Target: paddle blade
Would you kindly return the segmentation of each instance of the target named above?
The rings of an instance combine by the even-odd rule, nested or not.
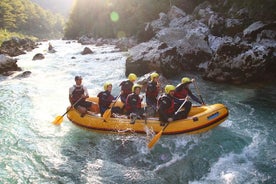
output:
[[[63,120],[63,116],[57,116],[53,122],[51,122],[55,125],[60,125],[61,124]]]
[[[149,141],[148,148],[151,149],[160,138],[163,132],[163,130],[162,130],[157,134],[156,134],[150,142]]]
[[[111,115],[111,109],[108,109],[104,112],[103,117],[105,121],[109,119]]]

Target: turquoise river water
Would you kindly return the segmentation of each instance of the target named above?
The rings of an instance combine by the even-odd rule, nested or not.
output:
[[[203,81],[200,77],[193,74],[184,74],[170,81],[176,85],[183,76],[195,78],[198,82],[202,97],[207,104],[222,103],[228,107],[230,113],[228,119],[217,127],[205,133],[193,135],[180,135],[162,136],[159,141],[151,151],[147,147],[148,140],[146,135],[136,134],[122,135],[101,133],[80,128],[73,124],[65,117],[61,125],[57,127],[51,123],[56,117],[66,112],[66,108],[69,104],[68,97],[68,90],[74,83],[74,75],[83,75],[83,82],[88,88],[91,97],[101,92],[104,81],[111,81],[113,85],[113,92],[114,96],[118,95],[120,82],[125,79],[125,61],[127,53],[119,52],[113,46],[107,45],[99,47],[88,45],[95,53],[90,55],[81,55],[80,53],[85,47],[76,42],[68,44],[60,40],[50,41],[57,51],[56,53],[46,53],[48,43],[44,42],[36,49],[24,55],[18,57],[18,65],[25,71],[32,71],[31,75],[26,78],[18,78],[14,76],[0,77],[0,184],[50,183],[55,184],[62,183],[81,184],[79,183],[111,184],[120,183],[167,184],[187,183],[192,184],[224,184],[257,183],[276,184],[276,84],[261,84],[238,86],[214,83],[209,81]],[[39,52],[45,54],[45,60],[32,61],[32,57]]]

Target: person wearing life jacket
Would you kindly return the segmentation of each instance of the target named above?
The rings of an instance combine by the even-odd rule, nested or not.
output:
[[[144,110],[141,105],[142,100],[139,95],[141,91],[141,86],[137,84],[134,84],[132,88],[132,93],[128,95],[126,101],[125,108],[127,112],[126,113],[130,118],[134,118],[132,117],[135,116],[134,119],[139,118],[137,119],[142,119],[140,118],[144,117]],[[133,121],[132,123],[134,123]]]
[[[181,83],[177,85],[175,91],[174,95],[175,99],[175,109],[178,109],[184,101],[187,96],[188,96],[195,101],[200,104],[204,105],[191,91],[189,88],[189,86],[194,80],[193,78],[191,81],[191,79],[187,77],[183,77],[181,80]],[[187,101],[184,105],[184,114],[187,118],[187,116],[190,111],[192,104],[190,101]]]
[[[160,85],[158,81],[159,78],[159,74],[155,72],[150,75],[151,79],[151,80],[152,81],[148,82],[146,90],[146,103],[148,107],[152,107],[155,111],[157,108],[157,97],[160,90]]]
[[[163,126],[168,123],[172,121],[181,119],[185,118],[183,111],[179,111],[176,115],[175,112],[176,112],[175,107],[174,99],[175,88],[176,90],[175,86],[171,85],[166,85],[165,88],[165,95],[161,96],[158,101],[158,109],[159,115],[160,125]]]
[[[52,53],[56,52],[56,51],[50,42],[48,44],[48,52]]]
[[[69,100],[72,106],[73,104],[75,108],[80,112],[82,117],[87,113],[87,110],[90,110],[93,104],[92,102],[86,101],[86,100],[89,96],[88,91],[86,87],[82,85],[82,77],[80,76],[75,76],[75,82],[76,84],[69,88]]]
[[[53,50],[53,47],[49,41],[48,46],[48,51],[49,51]]]
[[[112,88],[112,84],[110,82],[106,82],[104,85],[104,91],[101,91],[97,96],[99,99],[99,104],[101,116],[103,116],[104,112],[108,109],[110,108],[111,103],[115,102],[115,99],[113,95],[111,95]],[[111,112],[114,113],[120,113],[121,111],[119,107],[112,107]]]
[[[136,74],[132,73],[131,72],[128,76],[128,80],[121,82],[119,86],[121,87],[121,93],[120,98],[123,103],[126,103],[126,99],[128,95],[132,93],[132,88],[134,84],[134,83],[137,79],[137,78]]]

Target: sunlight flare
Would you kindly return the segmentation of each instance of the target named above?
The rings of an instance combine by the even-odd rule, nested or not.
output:
[[[112,13],[111,11],[110,17],[111,21],[116,22],[119,20],[119,14],[117,12],[113,11]]]

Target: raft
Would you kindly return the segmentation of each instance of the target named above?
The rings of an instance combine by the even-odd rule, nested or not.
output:
[[[144,119],[136,119],[135,123],[131,125],[131,119],[127,118],[127,116],[120,116],[112,117],[105,119],[99,115],[99,111],[97,105],[94,105],[92,110],[83,117],[81,115],[76,109],[72,108],[68,111],[67,116],[70,121],[79,126],[94,130],[108,132],[124,133],[128,132],[135,133],[146,133],[149,129],[154,132],[157,133],[165,127],[160,125],[159,117],[148,117]],[[228,115],[228,110],[226,106],[222,104],[211,104],[213,105],[192,106],[190,113],[188,114],[188,118],[174,121],[169,123],[163,132],[163,135],[170,135],[187,133],[190,134],[202,133],[214,128],[227,119]],[[87,100],[93,102],[96,104],[98,103],[98,97],[91,97]],[[117,101],[114,106],[122,107],[123,105],[121,101]]]

